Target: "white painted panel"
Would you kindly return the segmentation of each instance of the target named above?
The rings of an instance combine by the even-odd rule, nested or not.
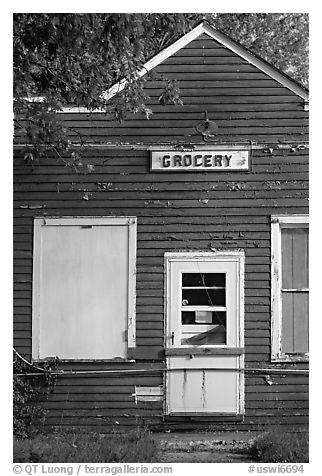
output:
[[[136,386],[135,389],[135,393],[133,394],[135,397],[135,401],[138,402],[140,401],[145,402],[149,402],[162,401],[163,399],[163,387],[160,386],[156,387],[150,387]]]
[[[79,225],[71,226],[49,226],[43,225],[41,229],[40,300],[40,341],[39,358],[57,356],[62,359],[105,359],[117,357],[126,357],[127,345],[125,335],[127,327],[128,305],[128,226],[93,226],[89,228],[83,228]]]
[[[168,359],[168,363],[169,369],[179,368],[178,369],[186,368],[188,370],[169,371],[168,380],[168,403],[170,413],[180,412],[213,413],[231,413],[235,414],[239,413],[239,372],[224,369],[238,369],[239,365],[239,356],[212,356],[196,356],[192,359],[188,356],[176,356]],[[219,368],[224,370],[214,370]]]

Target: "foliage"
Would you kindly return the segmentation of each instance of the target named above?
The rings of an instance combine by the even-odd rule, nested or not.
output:
[[[257,437],[252,443],[250,450],[251,455],[257,460],[262,462],[277,463],[295,463],[297,462],[304,463],[309,461],[309,443],[308,432],[296,433],[296,431],[288,432],[281,428],[277,428],[276,430],[265,433]]]
[[[79,463],[85,462],[100,463],[119,463],[123,462],[132,463],[150,463],[158,461],[158,451],[157,446],[151,434],[147,430],[137,429],[126,433],[106,435],[106,436],[95,433],[89,433],[78,431],[75,433],[64,433],[62,432],[45,436],[39,435],[27,440],[14,440],[14,462],[37,463],[43,462],[48,463],[66,462]]]
[[[55,363],[48,361],[43,367],[45,371],[36,375],[29,376],[28,373],[33,373],[33,370],[29,367],[14,353],[14,359],[13,398],[13,427],[14,435],[18,438],[26,438],[39,432],[45,418],[46,412],[42,404],[54,387],[55,381],[55,377],[49,372],[55,367]]]
[[[14,109],[16,116],[16,127],[22,129],[39,156],[44,144],[59,151],[69,151],[68,130],[59,121],[55,112],[69,105],[85,107],[89,110],[102,109],[121,122],[128,114],[143,113],[148,118],[152,112],[146,105],[147,99],[144,87],[150,73],[139,79],[138,73],[147,59],[188,31],[198,22],[205,19],[255,53],[261,56],[306,85],[308,66],[308,15],[289,13],[212,14],[164,13],[149,14],[141,13],[130,14],[118,13],[93,14],[29,13],[15,13],[13,25],[14,90]],[[162,77],[164,89],[160,96],[160,103],[181,104],[179,87],[174,81]],[[128,85],[110,102],[105,93],[111,86],[124,79]],[[25,98],[42,97],[42,102],[30,102]],[[27,159],[32,163],[33,155],[29,152]],[[22,113],[27,121],[18,120]],[[82,145],[82,136],[78,140]]]
[[[157,14],[153,15],[139,14],[14,14],[14,88],[15,106],[18,111],[27,107],[29,112],[34,105],[27,104],[22,98],[41,95],[45,97],[45,106],[55,111],[67,104],[71,104],[83,106],[91,110],[101,108],[108,110],[109,104],[102,94],[118,81],[124,78],[128,84],[125,92],[120,94],[118,104],[124,102],[124,106],[130,112],[145,112],[143,87],[144,81],[139,81],[137,73],[144,63],[146,56],[152,53],[157,37],[161,43],[172,38],[172,32],[184,29],[185,19],[184,14]],[[116,109],[115,103],[111,108]],[[41,112],[42,107],[38,106]]]
[[[280,13],[250,13],[248,14],[220,14],[216,15],[215,24],[217,28],[240,43],[254,53],[267,61],[306,87],[308,87],[309,55],[309,50],[308,37],[309,33],[308,20],[308,14]]]

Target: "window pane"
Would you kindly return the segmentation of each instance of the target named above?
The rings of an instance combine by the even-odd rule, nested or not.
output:
[[[225,294],[225,289],[199,289],[182,289],[182,305],[185,306],[197,305],[214,306],[225,306],[226,304]]]
[[[309,297],[307,292],[282,292],[282,352],[290,354],[293,353],[304,353],[308,352],[308,333]]]
[[[282,353],[294,353],[294,340],[293,336],[294,330],[293,311],[294,307],[293,297],[293,293],[289,292],[283,292],[282,295]]]
[[[195,312],[193,311],[191,312],[182,312],[182,324],[185,325],[195,324]]]
[[[281,237],[282,255],[282,287],[286,289],[291,289],[292,287],[293,281],[292,277],[293,273],[292,266],[293,250],[292,237],[292,229],[288,228],[289,229],[282,229]]]
[[[309,314],[309,293],[294,293],[294,346],[295,352],[305,353],[309,351],[309,322],[308,318]]]
[[[308,288],[308,228],[282,228],[282,235],[281,239],[282,245],[282,287],[285,289],[295,289]]]
[[[209,311],[211,318],[210,322],[206,322],[206,320],[205,319],[202,323],[202,319],[198,316],[198,311],[182,311],[182,324],[185,325],[192,325],[190,324],[198,325],[198,324],[202,325],[206,323],[216,324],[220,324],[226,327],[226,312],[223,312]]]
[[[293,232],[293,288],[308,288],[308,228],[304,229],[294,229]]]
[[[182,273],[182,286],[185,287],[225,287],[225,282],[226,278],[225,273]]]
[[[212,344],[219,344],[226,345],[226,330],[224,326],[220,325],[216,325],[210,330],[202,333],[196,334],[190,337],[183,338],[181,342],[184,345],[194,345],[199,346],[197,345]]]

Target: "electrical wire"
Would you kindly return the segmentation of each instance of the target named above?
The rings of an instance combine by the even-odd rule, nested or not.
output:
[[[245,367],[247,368],[218,368],[214,367],[208,368],[196,367],[192,368],[175,368],[171,369],[163,367],[165,368],[153,369],[134,369],[112,370],[72,370],[50,371],[48,372],[52,375],[63,376],[73,376],[89,374],[122,374],[145,373],[168,372],[189,370],[189,371],[199,371],[203,370],[207,371],[232,372],[259,374],[293,374],[297,375],[304,374],[304,375],[309,374],[309,369],[291,369],[257,368]],[[23,373],[21,374],[15,374],[15,376],[36,376],[40,373]]]
[[[13,346],[13,351],[16,356],[27,365],[42,372],[43,373],[48,373],[49,371],[38,366],[28,361],[23,357],[22,357],[20,353],[19,354]]]
[[[95,370],[57,370],[59,371],[46,370],[28,361],[18,352],[13,347],[13,352],[26,364],[32,368],[51,375],[62,376],[69,376],[91,374],[120,374],[143,373],[148,373],[178,371],[190,370],[195,371],[199,370],[216,371],[231,371],[260,374],[278,373],[285,374],[309,374],[309,369],[289,369],[255,368],[230,368],[226,369],[213,367],[209,369],[197,368],[188,369],[184,368],[169,369],[164,367],[157,369],[139,369]],[[38,376],[41,374],[34,372],[28,372],[24,373],[14,373],[14,376],[20,377],[25,376]]]

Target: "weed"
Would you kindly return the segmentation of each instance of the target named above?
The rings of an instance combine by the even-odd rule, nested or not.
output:
[[[159,455],[157,446],[150,432],[146,430],[138,429],[125,433],[105,435],[101,435],[97,433],[88,433],[84,432],[51,434],[47,435],[38,435],[29,439],[14,439],[14,462],[51,463],[63,462],[82,463],[86,462],[97,463],[149,463],[158,461]]]
[[[30,368],[20,358],[19,354],[15,353],[13,364],[14,375],[13,380],[13,427],[14,435],[19,438],[26,438],[34,435],[39,432],[46,416],[46,411],[42,404],[47,398],[49,394],[54,388],[56,377],[51,375],[51,370],[56,366],[56,362],[50,361],[43,365],[43,372],[36,374],[30,372]]]
[[[309,461],[309,451],[308,432],[298,433],[296,431],[288,432],[281,428],[277,428],[276,430],[267,432],[255,438],[252,443],[249,450],[250,454],[257,460],[263,462],[278,463],[294,463],[299,462],[304,463]]]

